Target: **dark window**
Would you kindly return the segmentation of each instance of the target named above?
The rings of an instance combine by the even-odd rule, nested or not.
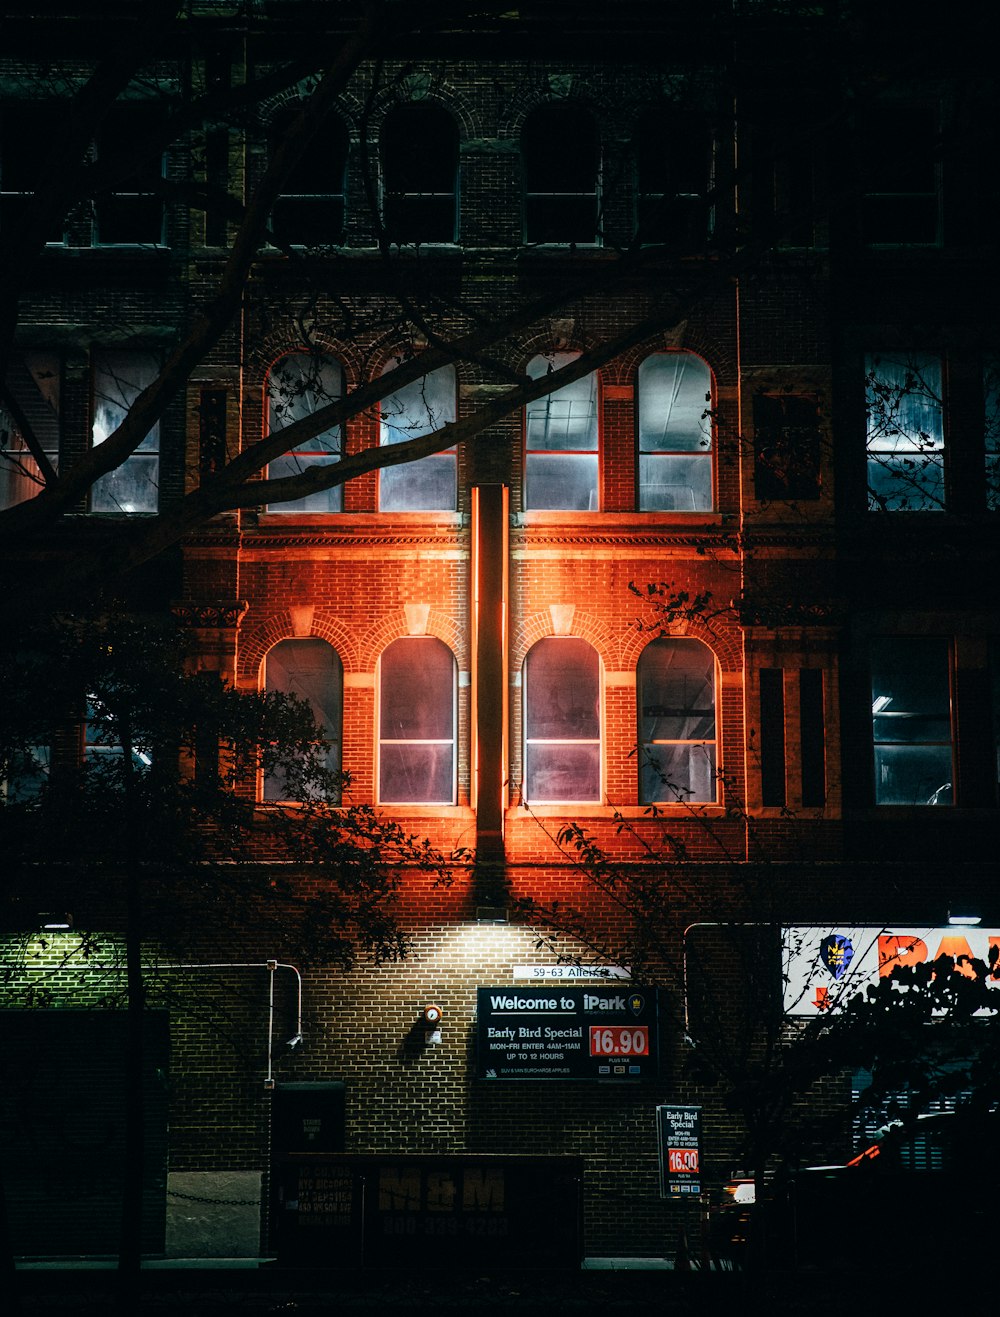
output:
[[[408,637],[393,642],[382,654],[380,665],[379,756],[379,798],[382,803],[453,805],[455,796],[456,663],[452,652],[440,641],[431,637]]]
[[[868,354],[865,360],[868,502],[870,511],[943,511],[945,507],[945,436],[943,420],[942,358],[934,354],[915,352]]]
[[[752,130],[752,201],[755,236],[762,239],[770,237],[781,247],[812,247],[817,241],[817,211],[815,191],[817,131],[790,116],[781,123],[757,123]]]
[[[537,642],[527,654],[524,666],[525,798],[532,804],[601,801],[601,686],[599,657],[591,645],[582,639],[567,637],[548,637]]]
[[[345,225],[346,174],[349,143],[347,127],[339,117],[330,115],[314,135],[284,182],[281,194],[272,209],[271,226],[276,241],[281,244],[319,247],[341,243]],[[269,140],[272,155],[299,113],[298,106],[287,106],[271,122]]]
[[[599,444],[596,373],[591,373],[530,403],[526,406],[525,508],[531,510],[592,510],[598,508]],[[526,370],[531,378],[538,379],[576,359],[577,353],[554,353],[534,357]]]
[[[6,374],[4,394],[0,394],[0,508],[11,507],[39,493],[44,484],[42,472],[26,441],[25,432],[29,431],[53,468],[58,466],[60,427],[61,364],[57,353],[40,351],[12,354]]]
[[[383,400],[380,405],[380,443],[386,446],[429,435],[456,420],[456,379],[454,367],[444,366],[403,387]],[[454,447],[413,461],[383,468],[379,477],[379,505],[383,511],[454,511],[457,505],[457,455]],[[395,363],[390,363],[385,371],[393,370]]]
[[[863,240],[870,245],[928,245],[939,241],[939,173],[936,159],[937,115],[931,107],[910,105],[874,108],[863,121],[861,131],[861,219]]]
[[[529,243],[570,244],[595,244],[598,240],[599,213],[599,139],[593,118],[584,108],[567,104],[550,104],[534,110],[525,123],[521,138],[523,167],[525,222],[525,241]]]
[[[677,112],[663,111],[646,114],[637,126],[633,141],[636,174],[637,234],[640,243],[664,244],[680,252],[698,251],[704,247],[708,235],[709,209],[707,201],[710,171],[710,140],[706,124],[695,117]]]
[[[106,180],[96,199],[96,241],[103,245],[161,244],[164,240],[163,180],[165,172],[165,157],[162,136],[163,112],[159,106],[130,105],[117,108],[109,114],[95,137],[98,169],[112,171],[111,181]]]
[[[800,718],[802,793],[802,806],[809,808],[822,808],[826,802],[826,758],[823,672],[819,669],[802,669],[799,674],[800,680]]]
[[[762,805],[772,807],[786,805],[786,780],[784,670],[779,668],[766,668],[760,670],[760,764],[762,791]]]
[[[66,105],[48,102],[10,102],[0,106],[0,232],[7,233],[22,221],[40,180],[39,171],[45,167],[51,144],[67,111]],[[60,226],[46,235],[49,243],[62,243],[65,237]]]
[[[140,351],[102,349],[95,352],[93,360],[93,403],[92,442],[95,446],[105,441],[122,423],[139,394],[156,379],[160,368],[158,359],[152,354]],[[90,491],[91,512],[146,513],[157,511],[160,467],[160,424],[156,422],[137,447],[119,466],[98,479]]]
[[[717,769],[715,700],[716,670],[714,655],[701,641],[685,638],[661,638],[650,643],[641,654],[637,669],[638,734],[640,758],[640,797],[643,802],[714,802],[717,798]]]
[[[819,408],[816,398],[784,394],[758,394],[753,399],[755,496],[759,499],[794,501],[819,499],[821,486]]]
[[[712,381],[710,368],[700,357],[688,352],[661,353],[645,358],[638,369],[639,510],[658,511],[704,511],[713,508]]]
[[[875,798],[876,805],[944,805],[953,804],[953,756],[950,687],[950,647],[947,640],[936,638],[890,638],[872,642],[872,717],[874,746]]]
[[[381,131],[380,141],[383,178],[383,220],[390,240],[399,244],[454,243],[457,235],[457,203],[459,138],[457,124],[444,109],[432,104],[418,103],[398,106],[387,115]]]
[[[332,773],[339,773],[341,761],[341,743],[343,672],[340,658],[329,644],[320,639],[288,639],[277,644],[266,654],[264,662],[264,687],[266,691],[293,695],[309,704],[315,721],[322,732],[325,745],[325,767]],[[279,801],[287,799],[287,774],[279,770],[264,777],[262,794],[265,801]]]
[[[983,377],[984,411],[985,479],[986,505],[990,511],[1000,510],[1000,355],[989,354],[984,364]]]
[[[271,433],[311,416],[317,411],[340,399],[343,393],[343,373],[340,364],[332,358],[321,354],[291,353],[275,362],[268,376],[268,428]],[[318,466],[325,466],[340,459],[342,448],[341,426],[333,426],[310,438],[295,441],[291,449],[268,465],[268,480],[298,475]],[[268,505],[268,511],[282,513],[331,513],[340,511],[342,506],[342,487],[338,485],[297,498]]]

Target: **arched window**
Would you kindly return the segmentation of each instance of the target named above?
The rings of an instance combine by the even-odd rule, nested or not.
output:
[[[716,664],[712,652],[700,641],[688,638],[665,638],[652,641],[642,652],[637,669],[638,738],[640,753],[640,797],[643,803],[664,802],[715,802],[717,798],[716,705]]]
[[[560,103],[538,107],[526,119],[521,138],[524,197],[524,236],[527,243],[560,244],[596,244],[599,236],[599,139],[596,124],[588,111],[579,105]]]
[[[454,366],[444,366],[422,377],[385,398],[380,405],[380,445],[395,444],[430,434],[456,420],[456,379]],[[457,450],[452,449],[381,470],[379,484],[379,506],[383,511],[455,511],[457,504]],[[384,370],[390,371],[398,363],[392,362]]]
[[[648,356],[638,367],[639,510],[651,511],[704,511],[713,508],[712,378],[710,368],[701,358],[690,352],[669,352]]]
[[[526,438],[524,507],[528,510],[593,510],[599,506],[599,442],[596,371],[532,402],[526,408]],[[579,353],[557,353],[535,356],[528,365],[527,372],[531,378],[538,378],[574,360]]]
[[[571,637],[547,637],[537,642],[527,654],[524,666],[524,723],[525,727],[524,778],[525,799],[532,804],[601,801],[601,683],[599,655],[587,641]]]
[[[325,641],[315,638],[282,640],[269,650],[264,659],[263,672],[263,686],[266,691],[295,695],[309,704],[316,722],[322,728],[326,744],[326,767],[333,773],[339,772],[341,763],[343,672],[341,660],[333,648]],[[263,801],[279,801],[287,798],[286,777],[281,771],[263,777]]]
[[[383,188],[383,220],[390,240],[397,243],[454,243],[457,235],[457,203],[459,140],[458,128],[451,115],[440,106],[424,102],[397,106],[386,117],[380,136]]]
[[[633,138],[635,172],[637,234],[641,243],[666,245],[681,253],[699,250],[705,246],[708,230],[709,209],[707,203],[711,158],[710,139],[706,124],[694,116],[676,111],[659,110],[648,112],[638,121]]]
[[[314,136],[285,181],[283,191],[272,208],[271,225],[275,239],[282,244],[319,247],[338,244],[343,240],[346,208],[346,182],[349,141],[347,126],[339,116],[330,115]],[[299,112],[297,104],[285,107],[272,119],[269,137],[270,152],[272,156]]]
[[[343,372],[339,362],[329,356],[304,352],[287,354],[272,366],[267,383],[268,433],[282,429],[340,399],[343,393]],[[289,451],[268,465],[268,479],[299,475],[313,467],[338,461],[342,452],[341,427],[332,427],[310,438],[295,441]],[[268,505],[268,511],[282,513],[330,513],[340,511],[342,506],[342,487],[338,485],[299,498]]]
[[[457,669],[453,654],[443,642],[432,637],[406,637],[389,644],[380,660],[379,755],[379,798],[382,803],[421,804],[454,804],[456,785],[456,761],[455,750]]]

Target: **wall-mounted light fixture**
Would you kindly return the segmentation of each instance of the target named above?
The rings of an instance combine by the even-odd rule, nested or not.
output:
[[[508,912],[506,908],[501,906],[477,906],[475,916],[477,924],[490,925],[502,925],[508,923]]]
[[[38,915],[40,926],[44,931],[70,931],[73,927],[73,916],[68,913],[59,913],[43,912]]]
[[[438,1044],[442,1041],[441,1024],[443,1016],[443,1009],[436,1003],[429,1003],[423,1007],[423,1019],[425,1027],[425,1043],[430,1044]]]
[[[967,905],[961,904],[948,913],[948,925],[953,926],[964,926],[975,927],[981,923],[981,916],[972,912]]]

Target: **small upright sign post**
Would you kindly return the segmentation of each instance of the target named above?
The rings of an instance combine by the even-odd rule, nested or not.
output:
[[[687,1200],[701,1193],[700,1151],[700,1129],[701,1107],[690,1105],[661,1105],[656,1108],[659,1170],[660,1176],[660,1197]]]

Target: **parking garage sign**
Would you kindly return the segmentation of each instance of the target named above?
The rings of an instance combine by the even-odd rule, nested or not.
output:
[[[478,989],[478,1078],[487,1080],[542,1079],[637,1080],[656,1077],[658,1053],[656,990],[600,982],[586,986],[538,985]]]
[[[689,1105],[660,1105],[656,1109],[661,1198],[685,1198],[699,1195],[701,1191],[701,1107]]]

